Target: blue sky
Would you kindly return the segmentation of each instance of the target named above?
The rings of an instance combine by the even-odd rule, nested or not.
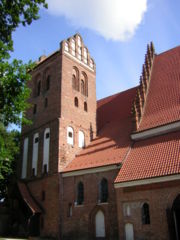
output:
[[[14,43],[14,53],[11,55],[26,62],[31,59],[36,60],[43,54],[47,55],[58,49],[60,41],[69,37],[78,32],[80,33],[84,41],[96,63],[96,67],[97,75],[96,79],[97,91],[97,99],[102,98],[127,89],[133,87],[139,83],[139,79],[144,61],[147,43],[153,40],[155,47],[156,53],[160,53],[176,46],[180,44],[180,0],[84,0],[49,0],[49,10],[40,9],[40,19],[33,22],[30,26],[24,27],[19,27],[13,35]],[[76,1],[76,6],[73,5]]]

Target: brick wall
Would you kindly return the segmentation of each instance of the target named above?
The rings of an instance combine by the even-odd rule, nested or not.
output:
[[[63,239],[94,239],[95,235],[95,216],[98,210],[102,210],[105,216],[105,228],[107,239],[117,239],[117,211],[116,206],[115,191],[113,185],[114,178],[117,174],[117,170],[91,174],[89,174],[80,176],[63,178],[63,187],[64,191],[63,200],[63,223],[62,227],[63,231]],[[99,190],[98,185],[102,179],[102,178],[106,178],[108,181],[108,185],[109,197],[107,203],[98,203],[99,197]],[[84,185],[84,201],[83,205],[75,205],[77,193],[77,185],[79,181],[82,181]],[[72,204],[72,216],[69,216],[69,204]]]
[[[125,239],[125,223],[132,223],[134,228],[134,239],[139,240],[166,240],[171,239],[169,235],[167,216],[166,209],[171,209],[173,202],[180,191],[180,181],[173,182],[161,183],[148,185],[144,186],[124,188],[120,188],[116,189],[117,202],[118,216],[119,239]],[[149,205],[150,217],[150,224],[142,224],[142,217],[141,212],[143,203],[145,203],[146,201]],[[130,209],[130,216],[127,216],[126,210],[128,205]]]

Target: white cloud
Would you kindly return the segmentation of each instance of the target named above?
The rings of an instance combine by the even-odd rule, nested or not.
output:
[[[144,14],[147,10],[147,0],[48,0],[49,8],[50,13],[52,14],[64,16],[71,21],[71,23],[77,27],[81,27],[90,29],[95,31],[107,39],[119,40],[124,41],[132,37],[136,30],[138,26],[142,21]]]

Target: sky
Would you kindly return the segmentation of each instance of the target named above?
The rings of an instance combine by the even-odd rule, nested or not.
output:
[[[61,41],[77,33],[81,35],[83,40],[96,64],[96,88],[97,100],[118,92],[120,92],[138,85],[146,52],[147,44],[153,41],[155,48],[157,54],[180,45],[180,0],[75,0],[47,0],[49,5],[48,10],[41,8],[40,13],[40,19],[25,27],[21,26],[13,33],[14,47],[12,58],[17,58],[27,62],[31,59],[35,61],[42,55],[48,55],[59,49],[59,45]]]

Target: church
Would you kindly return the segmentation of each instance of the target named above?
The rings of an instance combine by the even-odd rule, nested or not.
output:
[[[156,55],[153,43],[148,44],[139,85],[135,87],[97,101],[96,96],[96,65],[80,35],[78,34],[62,41],[58,50],[47,57],[42,55],[31,73],[32,79],[29,83],[31,94],[29,101],[30,107],[26,113],[26,117],[31,120],[33,124],[22,126],[21,158],[19,160],[17,170],[18,180],[15,192],[14,207],[17,213],[17,222],[29,237],[49,237],[65,240],[71,239],[88,240],[96,239],[117,240],[167,240],[180,239],[180,46]]]

